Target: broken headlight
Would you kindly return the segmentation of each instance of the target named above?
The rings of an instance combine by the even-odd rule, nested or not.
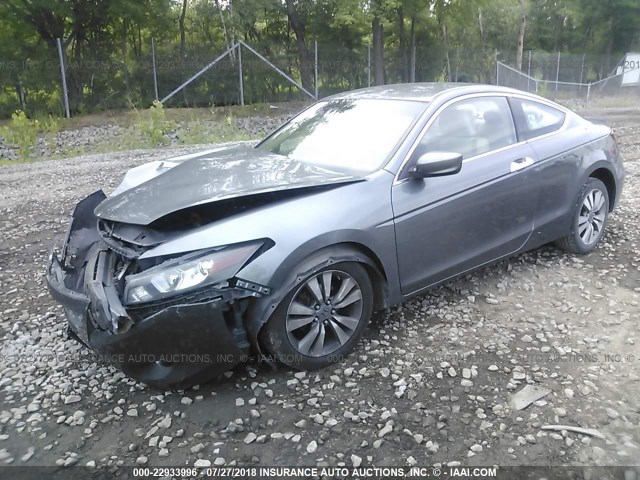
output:
[[[204,254],[200,252],[158,265],[141,273],[128,276],[126,280],[124,299],[124,304],[129,305],[150,302],[175,295],[196,288],[214,284],[231,278],[250,257],[260,248],[261,244],[253,244],[236,247],[232,247]]]

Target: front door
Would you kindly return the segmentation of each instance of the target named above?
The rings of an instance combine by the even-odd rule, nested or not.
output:
[[[438,112],[409,159],[409,165],[427,151],[445,151],[461,153],[464,159],[461,171],[454,175],[421,179],[403,178],[404,168],[392,189],[392,201],[395,219],[397,252],[402,293],[409,294],[516,251],[523,246],[533,230],[533,220],[538,197],[534,179],[535,152],[525,143],[518,143],[510,108],[506,98],[480,96],[457,101]]]

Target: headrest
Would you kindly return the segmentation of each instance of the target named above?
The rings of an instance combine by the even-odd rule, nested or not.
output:
[[[442,112],[439,122],[440,124],[440,130],[446,134],[454,136],[472,136],[476,134],[476,129],[475,116],[473,112],[466,108],[450,108]]]

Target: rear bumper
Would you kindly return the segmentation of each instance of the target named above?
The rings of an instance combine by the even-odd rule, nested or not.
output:
[[[51,296],[64,307],[70,334],[106,361],[115,365],[137,380],[160,388],[185,385],[208,378],[231,368],[245,358],[248,348],[244,333],[234,321],[229,303],[229,291],[207,291],[207,301],[185,302],[175,301],[168,305],[145,309],[146,315],[133,314],[122,305],[113,279],[116,254],[85,228],[88,219],[77,217],[84,209],[76,208],[60,256],[52,249],[46,273],[46,280]]]

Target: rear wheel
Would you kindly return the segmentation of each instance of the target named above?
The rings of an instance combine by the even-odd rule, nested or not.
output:
[[[338,361],[351,351],[361,336],[371,317],[373,306],[373,288],[369,277],[364,267],[355,262],[343,262],[323,268],[310,275],[292,290],[282,301],[265,327],[263,335],[263,341],[271,353],[281,362],[295,368],[307,370],[317,369]]]
[[[570,234],[556,242],[558,246],[569,252],[583,254],[593,251],[602,237],[607,226],[609,207],[609,197],[607,188],[602,181],[590,177],[586,184],[584,185],[575,210]]]

